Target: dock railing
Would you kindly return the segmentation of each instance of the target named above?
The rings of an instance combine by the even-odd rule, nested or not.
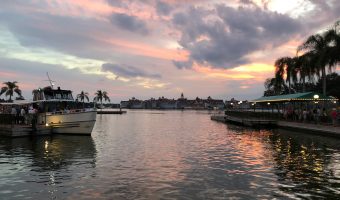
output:
[[[300,113],[294,113],[283,115],[283,111],[273,110],[275,111],[269,110],[264,110],[244,109],[227,109],[224,114],[230,116],[243,118],[252,119],[273,120],[299,122],[317,124],[323,124],[328,125],[332,123],[332,120],[330,115],[326,116],[318,116],[314,114],[308,114],[306,119],[303,119],[303,115],[302,117]]]
[[[34,116],[34,114],[26,114],[24,117],[10,114],[5,114],[1,113],[0,116],[0,125],[28,125],[32,124],[32,120]]]
[[[227,115],[238,117],[247,118],[251,119],[252,118],[262,119],[271,120],[279,120],[283,119],[283,114],[278,112],[254,112],[253,110],[245,109],[239,109],[237,110],[226,110],[225,113]]]
[[[6,125],[15,124],[16,118],[16,116],[14,116],[11,114],[0,114],[0,124]]]

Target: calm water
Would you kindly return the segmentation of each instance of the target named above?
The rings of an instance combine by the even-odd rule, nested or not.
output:
[[[33,138],[0,139],[0,199],[194,199],[248,199],[252,198],[269,199],[308,199],[337,198],[340,194],[340,139],[313,136],[290,132],[246,129],[241,127],[211,121],[208,112],[184,111],[128,111],[127,115],[108,115],[98,116],[92,137],[82,136],[58,136]]]

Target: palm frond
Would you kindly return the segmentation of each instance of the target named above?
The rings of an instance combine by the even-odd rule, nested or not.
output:
[[[22,95],[22,92],[18,87],[14,89],[14,92],[20,96]]]
[[[2,87],[0,92],[0,96],[1,95],[7,91],[8,89],[8,87]]]

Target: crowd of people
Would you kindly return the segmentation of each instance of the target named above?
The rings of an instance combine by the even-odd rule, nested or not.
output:
[[[0,110],[0,113],[3,114],[7,114],[8,117],[9,115],[11,119],[10,120],[12,124],[32,124],[36,121],[38,110],[34,107],[32,105],[28,106],[23,106],[15,105],[17,106],[11,105],[13,106],[2,106]]]
[[[283,118],[286,120],[290,120],[302,122],[307,123],[307,122],[312,123],[318,124],[323,123],[328,123],[331,121],[333,126],[337,126],[339,124],[340,118],[340,110],[335,108],[333,108],[330,110],[318,108],[308,109],[295,109],[289,108],[283,111]]]

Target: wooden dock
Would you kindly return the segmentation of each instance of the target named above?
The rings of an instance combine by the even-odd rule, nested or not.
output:
[[[213,120],[225,123],[234,123],[245,126],[254,127],[275,127],[290,130],[306,133],[328,136],[336,137],[340,138],[340,126],[334,127],[330,125],[321,124],[323,125],[318,124],[304,123],[298,122],[294,122],[278,120],[264,120],[260,119],[248,118],[235,117],[224,115],[215,115],[211,116],[212,121]]]
[[[47,127],[44,125],[37,125],[35,130],[32,126],[28,125],[17,125],[19,124],[6,125],[0,124],[0,136],[9,137],[18,137],[33,136],[44,135],[48,135],[52,134],[51,127]]]
[[[327,136],[339,137],[340,139],[340,127],[338,126],[335,127],[331,125],[319,124],[304,123],[298,122],[292,122],[282,121],[278,121],[278,127],[285,129],[304,132],[320,135]]]
[[[242,118],[225,115],[214,115],[210,117],[213,120],[223,122],[227,122],[239,124],[244,126],[253,127],[273,127],[277,126],[277,121],[275,120],[258,119],[254,118]]]
[[[127,111],[117,110],[97,110],[97,114],[123,114],[127,113]]]

